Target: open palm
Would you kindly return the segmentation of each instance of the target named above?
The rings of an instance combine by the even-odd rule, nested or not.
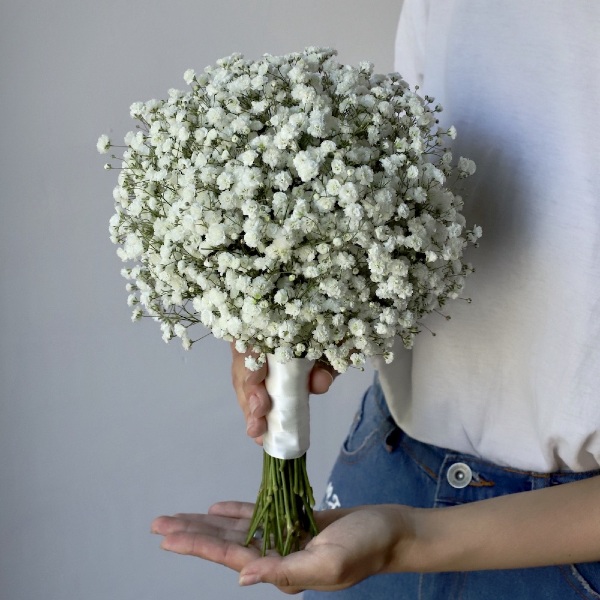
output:
[[[391,560],[398,549],[406,531],[405,507],[384,505],[333,510],[314,513],[321,533],[308,541],[302,550],[282,558],[274,551],[262,558],[258,540],[245,547],[244,544],[253,510],[253,504],[238,502],[222,502],[213,506],[207,514],[178,514],[171,517],[159,517],[152,523],[152,531],[165,537],[161,545],[164,549],[213,561],[240,572],[240,584],[248,585],[260,582],[272,583],[286,593],[296,593],[306,589],[331,591],[349,587],[368,576],[389,570]]]

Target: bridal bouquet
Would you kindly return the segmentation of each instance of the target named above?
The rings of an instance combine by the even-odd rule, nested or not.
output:
[[[261,531],[265,553],[273,544],[282,555],[296,548],[304,532],[316,533],[312,512],[313,501],[304,461],[308,443],[308,376],[313,361],[325,361],[339,371],[364,364],[368,356],[380,355],[391,362],[393,341],[398,335],[409,348],[420,328],[420,318],[459,296],[471,267],[463,259],[463,250],[481,235],[480,227],[467,228],[462,212],[462,198],[453,191],[456,181],[473,173],[475,164],[464,157],[455,162],[445,143],[456,131],[438,127],[439,105],[411,90],[398,74],[378,75],[369,62],[353,67],[338,63],[332,49],[308,48],[302,52],[250,61],[235,53],[201,72],[186,71],[187,91],[170,90],[168,99],[132,104],[131,116],[139,122],[137,131],[127,134],[114,198],[117,210],[110,222],[110,233],[120,258],[133,264],[125,269],[134,321],[148,315],[160,323],[165,341],[178,336],[188,349],[207,328],[216,337],[235,342],[238,352],[254,351],[246,358],[247,368],[256,370],[268,361],[267,387],[274,402],[266,438],[263,480],[249,538]],[[98,151],[107,153],[113,145],[106,135],[99,138]]]

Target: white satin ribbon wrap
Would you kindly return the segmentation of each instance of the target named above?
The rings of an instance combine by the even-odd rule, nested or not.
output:
[[[272,401],[272,408],[267,417],[268,428],[267,432],[263,437],[263,449],[272,457],[283,459],[291,459],[298,458],[305,454],[309,447],[310,441],[309,400],[309,375],[314,362],[304,358],[295,358],[284,364],[277,362],[272,355],[267,355],[268,373],[265,384]]]

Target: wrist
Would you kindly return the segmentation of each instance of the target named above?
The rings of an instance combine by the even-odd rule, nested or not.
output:
[[[395,543],[389,558],[386,572],[406,572],[421,573],[443,571],[448,570],[448,564],[453,563],[462,552],[463,543],[455,537],[456,531],[452,531],[448,526],[448,509],[442,508],[417,508],[405,506],[397,506],[395,538]]]
[[[401,505],[382,505],[378,507],[386,513],[389,529],[389,537],[390,543],[381,563],[380,573],[406,572],[424,572],[428,570],[427,558],[432,550],[433,545],[430,539],[430,514],[432,509],[424,509]]]

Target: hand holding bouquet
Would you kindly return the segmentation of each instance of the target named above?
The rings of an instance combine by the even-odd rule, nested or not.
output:
[[[286,420],[299,424],[297,440],[276,434],[276,424],[270,424],[262,486],[250,536],[261,527],[267,549],[272,542],[282,554],[294,548],[304,530],[315,534],[311,511],[312,500],[304,463],[308,442],[307,361],[324,360],[341,373],[352,365],[361,367],[369,356],[382,355],[390,362],[396,335],[410,348],[423,316],[459,296],[471,267],[463,261],[463,250],[481,235],[480,227],[466,228],[461,198],[452,191],[452,184],[475,171],[472,161],[460,157],[456,166],[445,144],[456,132],[436,125],[440,107],[414,93],[398,74],[378,75],[367,62],[355,68],[337,63],[333,49],[307,48],[304,52],[249,61],[236,53],[199,73],[186,71],[187,91],[171,90],[168,99],[132,104],[131,113],[141,126],[126,136],[110,231],[121,258],[134,264],[125,270],[134,320],[146,314],[160,323],[165,341],[178,336],[187,349],[198,339],[195,329],[208,328],[215,337],[235,342],[240,353],[252,349],[256,354],[247,358],[247,368],[257,369],[270,358],[271,384],[272,392],[293,402],[277,419],[283,432]],[[97,143],[101,153],[113,146],[104,135]],[[294,398],[300,390],[303,413]],[[286,365],[299,377],[291,381]]]

